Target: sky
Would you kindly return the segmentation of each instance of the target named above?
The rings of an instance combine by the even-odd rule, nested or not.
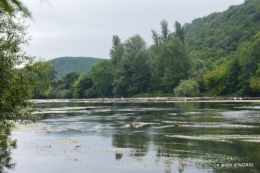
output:
[[[21,0],[29,9],[32,13],[32,19],[27,19],[27,25],[29,25],[28,32],[32,39],[29,46],[24,49],[31,55],[36,56],[47,60],[59,57],[68,56],[77,57],[82,56],[86,57],[109,58],[109,52],[112,46],[112,39],[113,35],[118,35],[123,43],[130,37],[139,34],[146,42],[148,46],[152,44],[151,31],[153,29],[160,33],[160,22],[165,19],[168,23],[170,31],[175,31],[173,26],[176,20],[182,24],[190,23],[193,19],[206,16],[214,12],[221,12],[227,10],[229,6],[234,5],[242,4],[245,0]]]

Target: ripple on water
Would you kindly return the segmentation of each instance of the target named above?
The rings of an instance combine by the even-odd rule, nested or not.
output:
[[[201,135],[197,136],[179,135],[165,135],[166,137],[177,138],[187,139],[198,140],[205,140],[221,142],[230,142],[232,140],[237,140],[251,142],[260,140],[260,135]]]

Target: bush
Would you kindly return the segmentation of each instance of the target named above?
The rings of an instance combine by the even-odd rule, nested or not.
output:
[[[198,83],[193,79],[189,79],[187,80],[181,80],[179,84],[179,86],[177,86],[174,90],[174,94],[177,96],[187,96],[191,97],[198,96],[200,94],[199,87]]]

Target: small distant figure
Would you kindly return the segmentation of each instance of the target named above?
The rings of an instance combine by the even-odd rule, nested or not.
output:
[[[74,149],[75,150],[77,150],[81,148],[81,146],[80,145],[76,145]]]
[[[238,99],[242,100],[242,98],[240,98]]]
[[[182,127],[182,124],[173,124],[173,127],[178,128]]]
[[[235,100],[238,98],[234,97],[234,101]]]

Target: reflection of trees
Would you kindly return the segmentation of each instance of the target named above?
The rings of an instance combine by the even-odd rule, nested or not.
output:
[[[136,149],[136,151],[134,152],[129,153],[130,156],[135,157],[140,157],[144,156],[148,152],[148,148],[150,139],[149,137],[143,135],[133,134],[132,135],[126,134],[114,134],[112,137],[112,145],[118,148],[127,148]],[[123,156],[119,156],[117,152],[116,157],[116,159],[121,159],[122,157]]]
[[[11,156],[11,150],[14,148],[16,148],[16,140],[11,140],[10,136],[11,132],[11,128],[12,124],[8,122],[4,121],[1,121],[0,124],[0,171],[1,173],[5,173],[7,169],[14,169],[14,168],[16,164],[11,162],[12,160],[10,154]]]

